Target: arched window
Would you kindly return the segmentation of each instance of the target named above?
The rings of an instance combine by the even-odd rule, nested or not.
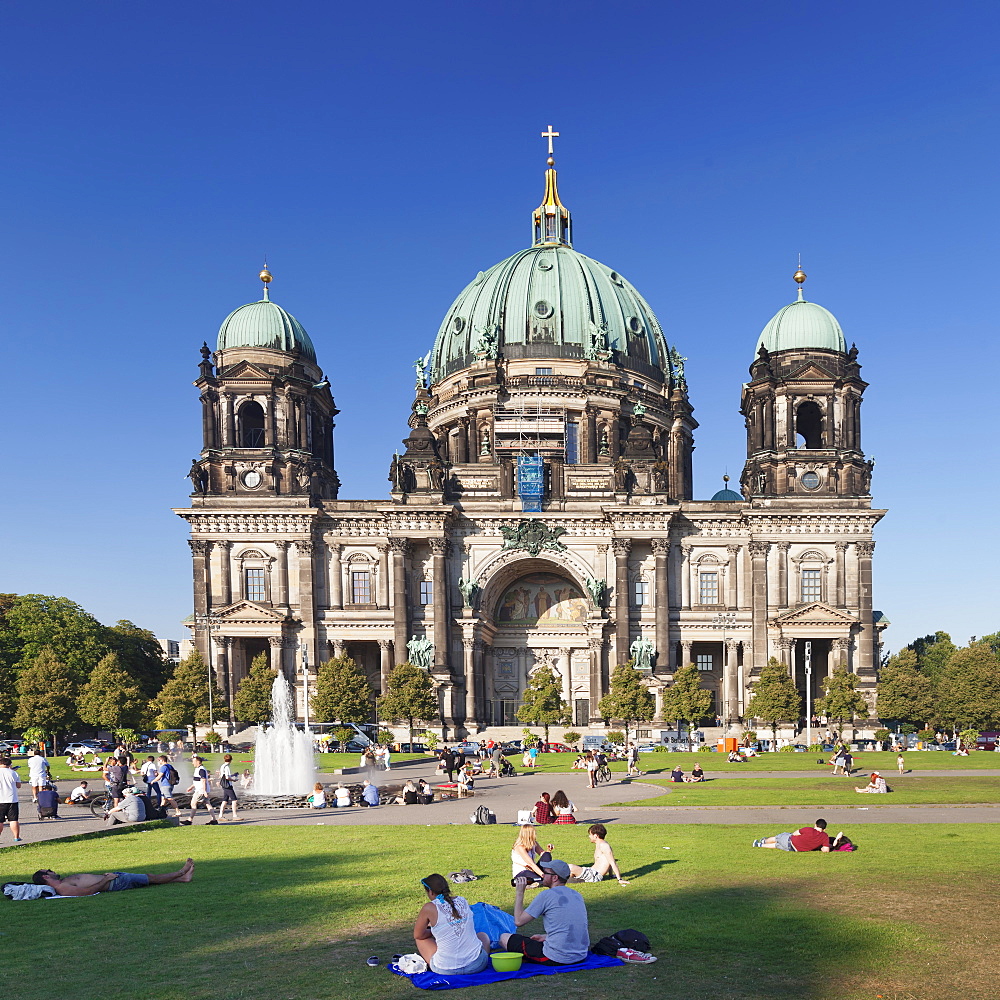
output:
[[[255,401],[244,402],[239,411],[239,446],[245,448],[254,448],[263,447],[265,438],[264,425],[265,416],[263,408]]]
[[[257,603],[268,603],[270,599],[270,583],[268,570],[272,560],[261,552],[257,550],[249,549],[240,553],[238,557],[243,599]]]
[[[823,419],[821,411],[817,403],[809,399],[799,405],[796,412],[796,429],[798,446],[807,449],[819,449],[823,447]]]

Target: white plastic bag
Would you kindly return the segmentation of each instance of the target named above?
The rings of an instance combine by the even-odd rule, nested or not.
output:
[[[401,972],[407,975],[413,975],[426,972],[428,967],[426,961],[418,954],[412,953],[410,954],[402,955],[397,962],[397,966]]]
[[[523,809],[518,811],[517,818],[517,825],[533,825],[532,810],[528,809]]]

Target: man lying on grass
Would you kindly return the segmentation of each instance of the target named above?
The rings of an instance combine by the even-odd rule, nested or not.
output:
[[[819,851],[827,853],[831,850],[831,838],[826,834],[827,822],[821,818],[816,820],[814,827],[805,827],[793,832],[784,832],[772,837],[755,840],[752,846],[798,852],[804,852]],[[835,839],[839,841],[843,836],[841,831]]]
[[[44,885],[54,890],[57,895],[66,896],[86,896],[105,891],[119,891],[174,882],[190,882],[193,877],[194,861],[189,857],[183,867],[175,872],[159,875],[151,875],[123,872],[109,872],[102,875],[82,873],[61,878],[51,870],[38,870],[33,877],[33,882],[37,885]]]

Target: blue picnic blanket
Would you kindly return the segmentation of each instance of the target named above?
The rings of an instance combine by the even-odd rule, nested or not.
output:
[[[502,934],[507,933],[514,933],[517,929],[513,916],[500,908],[491,904],[478,902],[471,905],[470,909],[473,915],[475,932],[480,933],[485,933],[493,944],[498,943]]]
[[[496,972],[490,966],[482,973],[446,976],[429,971],[406,977],[418,988],[429,990],[444,990],[530,977],[605,968],[624,965],[623,961],[615,957],[607,957],[590,953],[583,962],[570,965],[552,966],[524,962],[519,970],[507,972]],[[406,976],[393,964],[388,964],[387,969],[401,976]]]

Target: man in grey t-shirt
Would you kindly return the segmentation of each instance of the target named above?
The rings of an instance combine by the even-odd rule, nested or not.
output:
[[[523,906],[524,892],[529,880],[520,878],[514,880],[516,891],[514,914],[515,923],[520,928],[538,917],[542,918],[545,933],[528,937],[515,933],[501,935],[501,945],[507,950],[521,953],[527,961],[556,965],[567,965],[583,961],[587,956],[590,946],[587,909],[582,896],[577,891],[566,886],[570,873],[569,865],[561,860],[553,859],[541,865],[544,876],[541,884],[546,888],[527,907]]]

